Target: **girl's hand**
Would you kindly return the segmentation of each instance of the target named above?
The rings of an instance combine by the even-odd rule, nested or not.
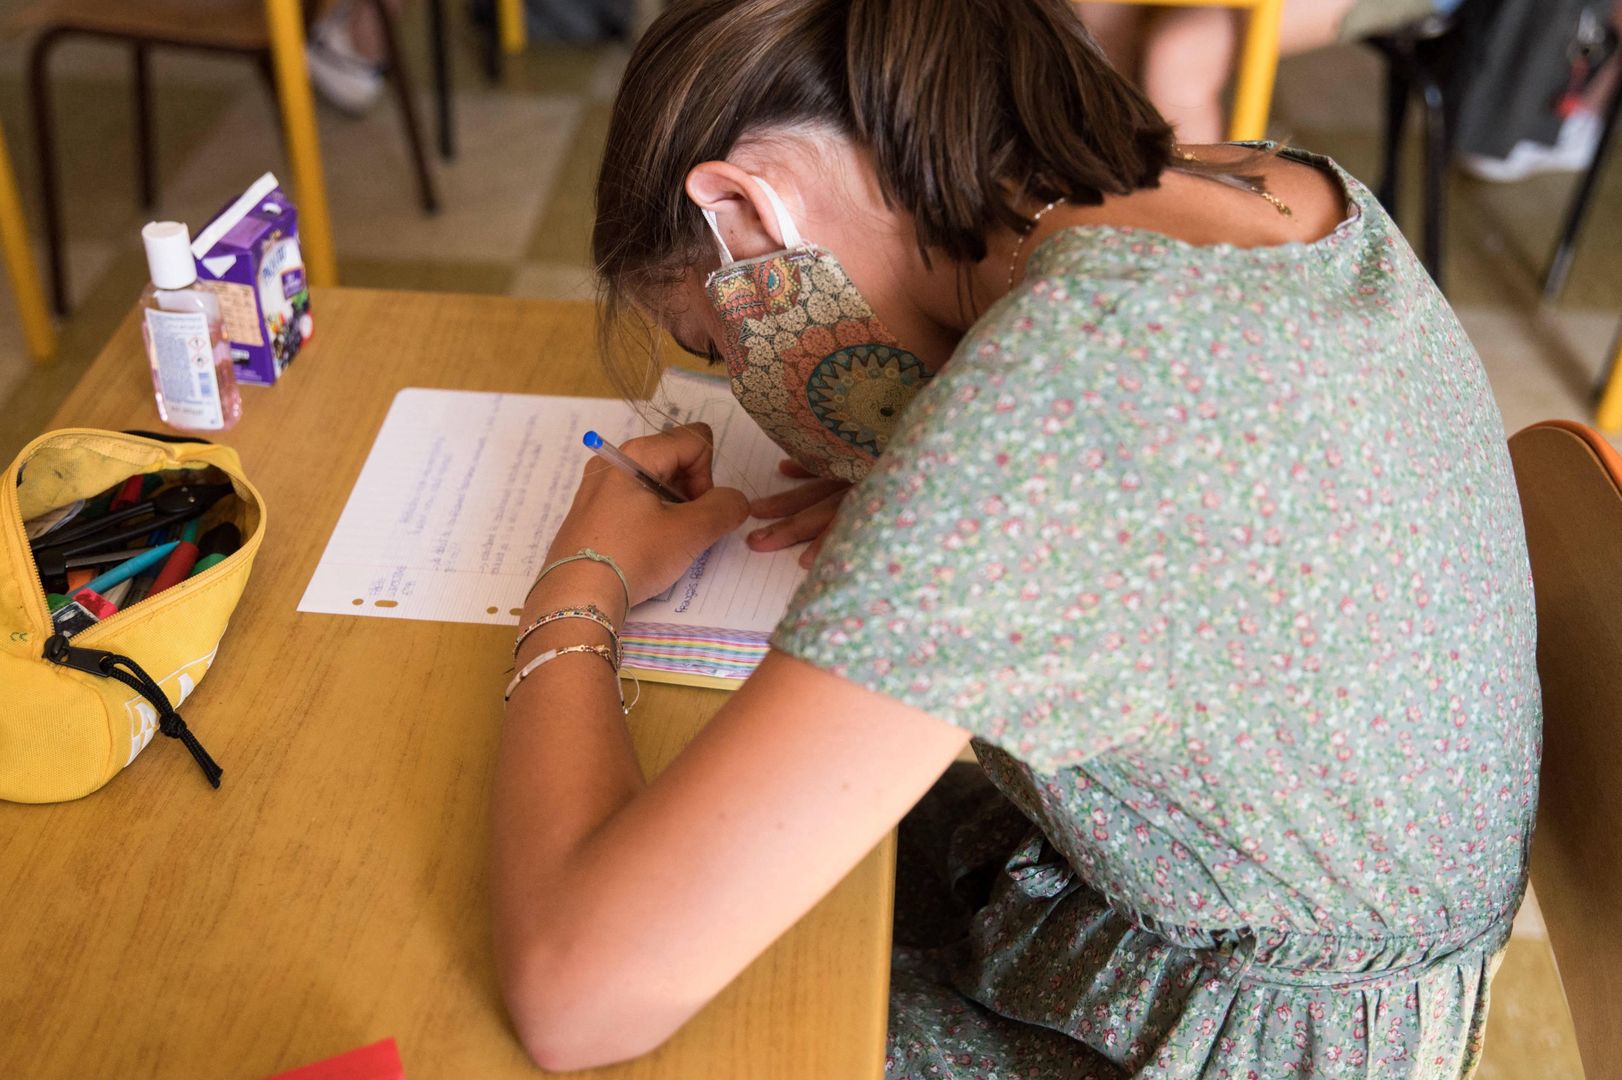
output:
[[[631,605],[663,592],[714,542],[741,524],[748,516],[747,498],[737,489],[714,487],[711,468],[713,436],[707,424],[697,423],[627,441],[619,448],[642,467],[690,499],[688,503],[666,504],[635,479],[594,456],[585,464],[576,496],[547,556],[548,563],[588,548],[613,558],[628,578]]]
[[[799,562],[802,567],[809,567],[819,551],[827,529],[836,515],[842,501],[852,485],[843,481],[818,478],[790,490],[755,500],[749,504],[750,515],[757,517],[782,519],[750,532],[746,540],[751,549],[762,552],[779,550],[807,540],[812,541],[800,555]],[[779,471],[790,477],[807,478],[813,476],[790,459],[779,463]]]

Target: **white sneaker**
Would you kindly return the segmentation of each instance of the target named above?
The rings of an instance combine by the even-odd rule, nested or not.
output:
[[[1512,183],[1547,172],[1579,172],[1588,168],[1597,152],[1602,124],[1598,113],[1585,109],[1574,113],[1563,122],[1555,145],[1551,146],[1527,140],[1519,141],[1505,158],[1495,158],[1483,155],[1462,153],[1458,155],[1458,163],[1465,172],[1480,180],[1499,183]]]
[[[343,14],[341,7],[337,13],[322,20],[313,28],[307,48],[308,67],[312,83],[322,98],[346,113],[358,116],[367,112],[377,101],[384,89],[384,70],[364,58],[356,50],[346,28],[337,16]]]

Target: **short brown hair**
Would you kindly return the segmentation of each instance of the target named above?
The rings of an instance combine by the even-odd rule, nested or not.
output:
[[[610,297],[683,271],[708,252],[700,212],[683,196],[686,173],[702,161],[723,159],[747,135],[785,126],[810,125],[844,135],[871,151],[884,197],[915,219],[920,249],[959,261],[984,258],[988,233],[995,227],[1028,228],[1019,204],[1062,197],[1081,205],[1155,185],[1171,158],[1172,130],[1140,92],[1111,68],[1066,0],[676,0],[649,29],[631,56],[613,111],[598,186],[592,255]]]

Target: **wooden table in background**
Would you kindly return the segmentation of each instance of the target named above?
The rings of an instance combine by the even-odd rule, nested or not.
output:
[[[394,1035],[411,1080],[486,1080],[535,1074],[504,1017],[487,940],[486,840],[509,628],[297,613],[296,608],[396,391],[406,386],[613,396],[596,363],[589,305],[353,290],[316,291],[317,336],[277,388],[245,388],[243,421],[220,440],[235,447],[268,506],[269,531],[214,667],[182,711],[225,771],[222,789],[211,791],[179,744],[161,737],[104,789],[74,803],[40,806],[0,804],[0,1077],[36,1080],[157,1077],[190,1080],[250,1080]],[[664,1048],[640,1060],[590,1074],[608,1080],[861,1080],[883,1072],[893,848],[887,842]],[[150,385],[133,317],[128,319],[56,416],[52,427],[156,428]],[[630,722],[645,768],[660,769],[725,699],[721,692],[649,685]]]

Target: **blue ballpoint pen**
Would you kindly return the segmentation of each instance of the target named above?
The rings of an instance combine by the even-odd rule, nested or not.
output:
[[[147,569],[162,562],[178,544],[172,541],[165,544],[151,548],[141,554],[124,561],[106,572],[92,579],[79,589],[75,591],[74,595],[87,590],[101,593],[119,583],[135,576]]]
[[[636,479],[646,488],[668,503],[686,503],[687,499],[641,467],[617,448],[594,431],[587,431],[583,438],[584,445],[610,464]]]

